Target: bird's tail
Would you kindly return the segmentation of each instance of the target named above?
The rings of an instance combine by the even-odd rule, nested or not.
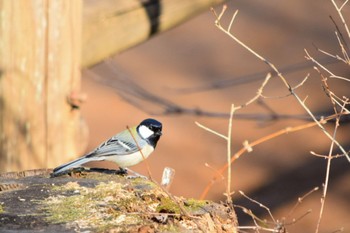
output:
[[[65,171],[75,167],[79,167],[81,165],[91,161],[91,159],[87,158],[85,156],[70,162],[62,165],[53,169],[53,175],[56,175],[61,173]]]

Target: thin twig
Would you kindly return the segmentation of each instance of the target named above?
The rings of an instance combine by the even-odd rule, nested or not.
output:
[[[346,97],[341,98],[336,95],[331,91],[327,82],[326,83],[327,79],[328,78],[324,77],[324,76],[321,72],[317,67],[313,68],[319,73],[322,79],[321,80],[323,84],[323,88],[325,92],[328,97],[332,98],[332,101],[340,107],[343,112],[344,110],[344,115],[346,112],[346,114],[350,113],[350,110],[345,107],[348,103],[349,105],[348,99],[344,98]]]
[[[339,9],[341,11],[344,6],[346,5],[349,0],[346,0]]]
[[[290,217],[295,210],[302,202],[305,198],[313,193],[318,190],[319,190],[319,187],[316,187],[314,188],[305,194],[301,197],[299,197],[296,203],[292,208],[288,214],[286,218],[287,220]]]
[[[262,97],[263,90],[267,84],[271,77],[271,73],[268,73],[265,78],[262,84],[258,90],[256,95],[251,99],[245,103],[235,108],[235,110],[238,110],[249,105],[254,102],[261,97]]]
[[[265,209],[266,210],[273,221],[274,222],[276,222],[275,218],[273,216],[269,208],[261,203],[253,199],[246,195],[243,191],[239,191],[240,194],[247,199],[252,202],[259,205],[260,207]]]
[[[347,52],[339,36],[337,30],[335,33],[340,47],[343,55],[344,56],[344,60],[347,61],[344,63],[349,64],[349,57]]]
[[[227,174],[227,183],[226,187],[227,189],[226,191],[227,203],[231,204],[232,203],[231,192],[231,168],[230,164],[231,158],[231,150],[232,130],[232,125],[233,115],[236,109],[234,106],[234,104],[231,105],[231,106],[229,122],[228,127],[228,132],[226,137],[225,135],[218,133],[218,132],[207,127],[197,122],[194,123],[201,128],[205,129],[205,130],[218,136],[226,140],[227,146],[227,161],[228,165]]]
[[[316,228],[315,233],[318,233],[319,231],[320,226],[323,214],[325,203],[328,188],[330,172],[333,151],[335,141],[336,140],[332,141],[329,151],[327,162],[326,174],[324,184],[323,193],[321,199],[321,205],[320,209],[319,216]],[[337,114],[334,131],[333,134],[333,138],[335,139],[339,125],[340,118],[344,108],[343,107],[341,111],[339,116],[337,110],[337,108],[334,100],[330,95],[330,99],[333,105],[334,112]],[[328,87],[328,85],[326,82],[326,80],[323,81],[326,83],[325,86]]]
[[[334,0],[331,0],[331,1],[336,9],[340,18],[347,33],[349,40],[350,38],[350,32],[346,22],[341,11],[342,9],[348,1],[345,1],[340,8],[337,5]]]
[[[147,169],[150,180],[154,181],[153,180],[152,175],[150,169],[150,167],[147,160],[146,159],[146,158],[143,153],[141,148],[138,143],[135,137],[131,131],[132,130],[128,127],[130,126],[126,126],[126,127],[133,139],[139,151],[140,152],[143,159],[143,160],[146,164]]]
[[[235,204],[234,207],[236,208],[240,208],[243,212],[251,217],[253,221],[255,226],[260,228],[261,226],[257,223],[259,222],[265,225],[269,225],[268,224],[266,220],[263,220],[256,216],[253,212],[253,211],[243,206]]]
[[[347,78],[339,76],[333,73],[323,65],[311,56],[305,48],[304,50],[306,54],[305,58],[308,60],[312,61],[314,63],[319,67],[323,69],[325,71],[331,76],[329,77],[340,79],[347,81],[350,81]]]
[[[205,163],[205,166],[212,170],[219,178],[220,176],[223,181],[225,179],[223,175],[219,173],[218,172],[218,171],[207,163]]]
[[[198,122],[195,122],[195,124],[201,128],[202,128],[207,131],[216,135],[226,140],[228,139],[227,136],[224,135],[219,133],[218,132],[211,129],[203,125]]]
[[[314,155],[314,156],[326,159],[328,159],[329,156],[327,155],[322,155],[317,153],[313,151],[310,151],[310,154]],[[333,159],[337,158],[344,157],[344,154],[335,154],[337,155],[333,155],[332,158]],[[350,153],[350,151],[347,152]]]
[[[231,162],[230,164],[231,156],[231,150],[232,132],[232,125],[233,115],[235,111],[235,108],[233,103],[231,106],[229,122],[228,126],[227,143],[227,161],[228,165],[227,174],[227,203],[231,204],[232,203],[231,192]]]

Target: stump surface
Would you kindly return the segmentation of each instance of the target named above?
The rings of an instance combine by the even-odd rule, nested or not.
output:
[[[172,231],[183,232],[235,232],[235,227],[237,223],[234,211],[226,206],[211,202],[172,196],[152,181],[140,178],[128,179],[112,170],[95,170],[74,172],[58,177],[50,178],[50,170],[33,170],[16,173],[8,173],[0,174],[0,232],[11,232],[15,231],[30,232],[72,232],[90,230],[95,231],[160,232]]]

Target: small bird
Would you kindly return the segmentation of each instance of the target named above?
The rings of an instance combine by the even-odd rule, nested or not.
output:
[[[54,176],[72,168],[78,167],[83,164],[94,161],[103,161],[105,160],[114,162],[119,166],[121,170],[126,171],[126,168],[138,164],[149,156],[153,152],[162,133],[162,124],[158,121],[154,119],[145,119],[137,126],[125,130],[115,135],[90,152],[85,155],[84,156],[73,161],[62,165],[54,169],[53,172]]]

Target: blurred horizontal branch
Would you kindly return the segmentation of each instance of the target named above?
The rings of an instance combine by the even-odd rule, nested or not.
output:
[[[113,60],[109,59],[98,67],[95,67],[94,70],[85,70],[86,75],[95,81],[106,86],[110,87],[118,93],[125,100],[139,109],[151,115],[190,115],[208,117],[229,118],[230,114],[227,112],[219,112],[206,110],[206,109],[186,107],[176,103],[162,96],[156,94],[144,88],[122,71]],[[267,123],[279,120],[284,120],[293,119],[307,121],[313,121],[307,114],[284,114],[276,112],[272,109],[261,99],[261,98],[256,102],[268,113],[259,113],[249,114],[235,113],[235,119],[258,121]],[[325,117],[334,114],[330,108],[330,111],[320,112],[315,114],[317,119],[320,120]],[[350,116],[345,114],[342,118],[342,122],[350,122]]]
[[[245,75],[237,77],[220,80],[210,83],[199,86],[179,88],[175,89],[175,91],[181,94],[186,94],[202,92],[228,88],[233,86],[237,86],[254,82],[261,80],[265,77],[266,73],[271,72],[272,77],[276,77],[277,74],[270,70]],[[305,61],[297,63],[288,65],[280,69],[281,73],[288,74],[304,70],[305,69],[311,69],[314,64],[309,61]],[[338,63],[339,61],[331,58],[327,56],[328,57],[323,57],[318,59],[323,65]]]
[[[92,66],[117,53],[141,43],[145,41],[154,35],[172,28],[186,21],[200,13],[208,11],[211,6],[225,2],[225,0],[169,0],[165,1],[157,0],[102,0],[98,1],[94,0],[84,0],[83,13],[82,50],[82,67]]]

